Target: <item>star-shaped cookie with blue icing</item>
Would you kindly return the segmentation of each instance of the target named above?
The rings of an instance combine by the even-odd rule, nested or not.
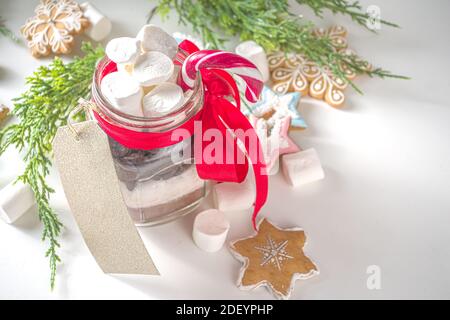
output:
[[[261,96],[260,101],[254,104],[245,103],[241,108],[242,112],[247,116],[251,114],[258,118],[263,118],[268,121],[269,126],[270,125],[277,120],[284,118],[288,116],[291,118],[291,128],[296,129],[303,129],[307,128],[307,124],[299,112],[297,108],[301,95],[299,92],[294,92],[283,94],[277,94],[268,87],[266,85],[263,89]]]
[[[303,249],[306,243],[306,237],[304,231],[298,228],[284,229],[278,228],[266,219],[264,219],[259,223],[257,235],[236,241],[231,244],[230,249],[232,253],[236,258],[244,263],[239,276],[238,285],[241,289],[250,290],[260,286],[267,286],[277,298],[284,299],[288,299],[293,289],[297,279],[306,279],[318,274],[318,269],[310,259],[304,254]]]

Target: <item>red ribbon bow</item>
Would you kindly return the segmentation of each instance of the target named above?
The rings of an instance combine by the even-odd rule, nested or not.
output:
[[[133,131],[110,123],[105,118],[94,112],[94,116],[102,128],[109,136],[128,148],[147,150],[157,148],[165,147],[181,142],[172,140],[173,131],[179,129],[186,129],[196,140],[195,146],[201,145],[200,151],[194,147],[194,155],[197,172],[200,178],[213,180],[221,182],[233,182],[240,183],[246,178],[249,167],[249,159],[252,165],[255,178],[256,194],[252,219],[253,226],[256,230],[256,216],[265,203],[268,195],[268,178],[266,173],[263,152],[257,134],[248,120],[240,111],[240,100],[239,91],[235,81],[229,73],[223,70],[214,68],[200,70],[204,91],[204,103],[202,111],[176,129],[160,133],[142,132]],[[183,41],[179,47],[189,54],[200,50],[189,41]],[[205,139],[209,129],[213,129],[222,138],[220,142]],[[211,145],[215,145],[213,150],[215,162],[205,158],[204,152],[211,149]],[[116,66],[114,65],[102,75],[115,71]],[[201,121],[200,133],[198,127],[194,125],[195,121]],[[246,133],[242,136],[236,133],[236,129]],[[240,148],[238,141],[244,147],[245,151]],[[234,101],[235,105],[229,101],[230,96]],[[256,146],[257,150],[251,150]]]

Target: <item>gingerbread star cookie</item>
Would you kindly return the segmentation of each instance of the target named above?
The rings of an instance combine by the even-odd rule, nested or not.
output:
[[[284,299],[288,299],[294,287],[296,279],[307,279],[319,273],[318,269],[314,264],[303,252],[303,248],[306,242],[306,237],[304,231],[298,228],[286,229],[282,229],[275,226],[265,218],[258,225],[258,231],[255,236],[233,242],[230,247],[232,253],[236,258],[244,263],[240,273],[238,285],[241,289],[250,290],[260,286],[267,286],[277,298]]]
[[[65,54],[70,53],[74,44],[74,35],[82,33],[89,25],[88,19],[83,16],[83,11],[75,1],[71,0],[42,0],[35,10],[35,16],[29,18],[21,29],[21,33],[28,41],[28,45],[34,57],[40,57],[47,56],[52,53],[55,54]]]

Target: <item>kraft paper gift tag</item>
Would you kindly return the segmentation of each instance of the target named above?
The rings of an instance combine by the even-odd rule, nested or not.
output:
[[[67,200],[84,239],[87,245],[103,272],[119,274],[159,274],[136,228],[129,215],[121,194],[118,180],[106,135],[99,127],[95,121],[87,121],[71,125],[77,133],[76,135],[68,126],[59,128],[54,140],[53,145],[55,158]]]

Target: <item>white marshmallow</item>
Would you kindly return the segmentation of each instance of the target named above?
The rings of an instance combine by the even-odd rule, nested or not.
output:
[[[207,252],[215,252],[221,249],[226,239],[230,226],[229,222],[224,214],[218,210],[214,209],[209,209],[198,214],[195,219],[193,227],[193,239],[196,245],[201,249]]]
[[[152,90],[144,96],[143,101],[143,111],[145,117],[159,117],[175,111],[184,104],[185,99],[183,91],[179,85],[167,82],[166,82],[159,85]]]
[[[319,180],[324,178],[324,172],[321,165],[319,157],[315,149],[312,148],[295,153],[287,154],[282,156],[282,171],[286,179],[294,187],[306,184],[314,181]]]
[[[152,85],[154,86],[142,87],[143,88],[144,96],[151,92],[152,90],[156,88],[156,85]]]
[[[266,54],[263,48],[255,42],[250,40],[251,41],[246,41],[239,44],[235,49],[235,53],[249,60],[256,65],[256,66],[261,73],[264,82],[268,81],[270,76],[269,71],[268,62]]]
[[[10,224],[15,222],[19,218],[36,203],[35,199],[34,194],[30,186],[18,181],[16,183],[12,182],[5,187],[0,191],[0,216],[5,222]]]
[[[174,37],[173,37],[167,33],[162,29],[154,25],[150,24],[143,26],[136,37],[138,39],[141,41],[141,46],[143,51],[147,52],[152,51],[156,51],[160,52],[173,59],[177,52],[178,48],[178,44]]]
[[[101,13],[98,9],[88,2],[86,2],[80,5],[83,12],[83,15],[89,20],[90,24],[88,28],[85,32],[89,37],[95,41],[100,41],[107,37],[111,31],[112,27],[111,21]]]
[[[109,59],[113,61],[118,64],[127,63],[133,63],[140,53],[140,41],[134,38],[125,37],[117,38],[110,40],[105,49],[105,52]]]
[[[101,86],[101,92],[109,101],[112,105],[124,113],[136,116],[143,117],[142,105],[141,103],[143,95],[143,90],[137,82],[130,76],[125,73],[119,72],[114,72],[107,75],[102,79]]]
[[[133,70],[134,66],[132,63],[118,63],[120,64],[116,64],[118,72],[123,72],[129,75],[132,75]]]
[[[150,86],[162,83],[168,80],[172,75],[174,71],[174,65],[171,59],[167,56],[162,53],[155,51],[142,54],[136,59],[133,70],[132,75],[142,86]]]
[[[215,206],[218,210],[226,212],[229,211],[239,211],[246,210],[252,207],[254,203],[256,195],[255,188],[251,180],[247,179],[241,183],[236,183],[226,182],[215,184],[213,190],[213,194]]]

